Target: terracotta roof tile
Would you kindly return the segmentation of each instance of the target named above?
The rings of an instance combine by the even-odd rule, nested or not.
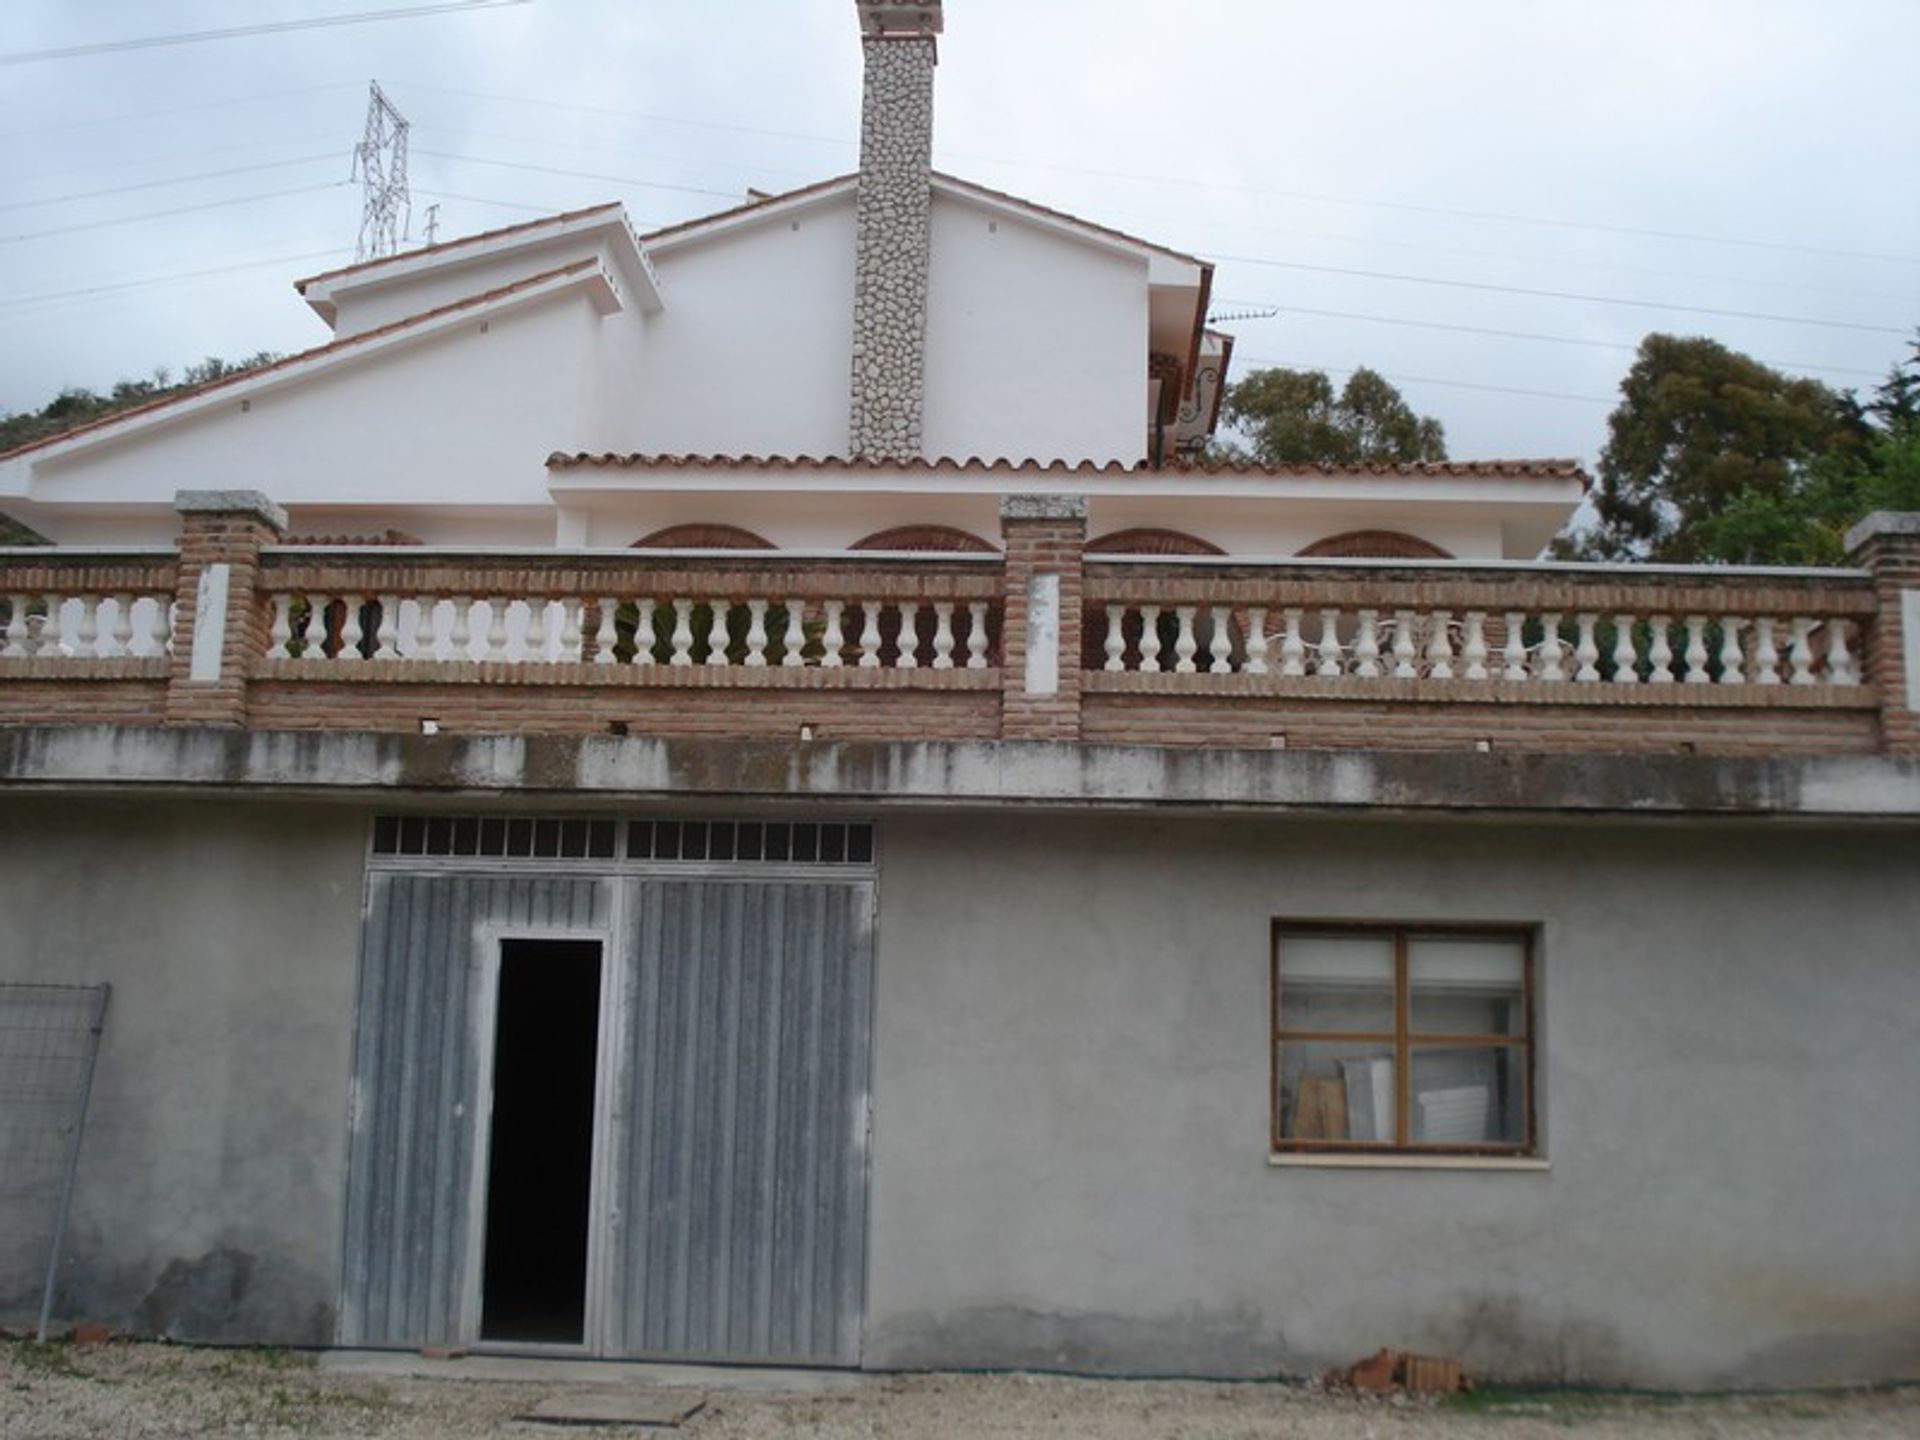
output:
[[[269,364],[231,374],[186,391],[105,416],[0,453],[2,461],[199,398],[207,394],[380,339],[459,312],[478,307],[547,282],[597,267],[598,260],[587,258],[461,300],[281,358]]]
[[[1490,460],[1332,466],[1301,464],[1269,467],[1248,462],[1197,462],[1154,467],[1144,463],[1107,463],[946,457],[900,461],[823,456],[685,454],[665,455],[573,452],[554,452],[546,463],[552,469],[601,468],[655,471],[760,470],[790,472],[819,472],[833,470],[901,470],[941,474],[1116,475],[1148,478],[1172,473],[1204,476],[1241,475],[1258,477],[1387,476],[1459,478],[1492,477],[1588,481],[1577,459]]]

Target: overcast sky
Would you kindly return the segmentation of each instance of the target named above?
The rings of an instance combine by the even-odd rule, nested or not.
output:
[[[1920,187],[1914,159],[1920,0],[1317,0],[950,0],[937,84],[936,163],[945,170],[1217,260],[1216,309],[1280,313],[1235,321],[1237,373],[1260,363],[1380,369],[1445,426],[1456,457],[1594,455],[1633,347],[1650,329],[1703,335],[1835,384],[1870,389],[1920,324]],[[97,387],[209,356],[297,350],[327,338],[288,282],[351,258],[362,202],[347,173],[375,78],[412,123],[413,235],[436,203],[441,239],[616,198],[643,229],[852,169],[858,132],[859,49],[851,0],[539,0],[452,12],[439,0],[2,0],[0,41],[0,411],[36,408],[66,384]],[[409,9],[442,13],[49,58],[34,53],[196,32]]]

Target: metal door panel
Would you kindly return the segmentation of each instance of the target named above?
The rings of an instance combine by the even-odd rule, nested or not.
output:
[[[615,1095],[615,1159],[606,1348],[619,1355],[857,1365],[865,1296],[866,1130],[872,953],[871,882],[631,881],[626,912],[634,974]]]
[[[367,914],[363,928],[356,1028],[340,1337],[343,1344],[412,1346],[455,1343],[464,1338],[463,1293],[479,1232],[472,1205],[477,1111],[486,1093],[480,1068],[491,998],[479,994],[489,935],[519,931],[561,933],[605,930],[612,888],[603,880],[565,876],[429,875],[377,872],[370,875]]]

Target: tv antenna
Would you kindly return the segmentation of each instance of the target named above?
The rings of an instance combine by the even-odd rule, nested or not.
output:
[[[409,123],[386,97],[377,82],[371,82],[364,136],[355,148],[350,179],[359,179],[363,192],[363,213],[355,255],[356,263],[393,254],[410,235],[411,204],[407,173]]]
[[[1209,324],[1268,319],[1279,315],[1279,307],[1263,306],[1247,306],[1238,308],[1210,312],[1207,318]]]

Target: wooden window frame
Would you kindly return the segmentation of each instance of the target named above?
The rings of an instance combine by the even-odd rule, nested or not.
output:
[[[1274,919],[1270,932],[1268,1058],[1269,1072],[1270,1150],[1273,1155],[1357,1155],[1383,1157],[1458,1157],[1500,1159],[1531,1159],[1540,1155],[1537,1110],[1538,1021],[1535,986],[1537,927],[1509,922],[1392,922]],[[1521,942],[1523,1029],[1519,1036],[1433,1034],[1412,1031],[1408,955],[1410,939],[1429,936],[1458,938],[1474,936]],[[1390,1045],[1394,1067],[1395,1135],[1393,1142],[1285,1138],[1281,1082],[1281,1045],[1318,1043]],[[1442,1048],[1503,1048],[1519,1053],[1525,1101],[1523,1137],[1517,1143],[1471,1145],[1412,1142],[1412,1055],[1417,1047]],[[1288,1030],[1282,1027],[1280,956],[1282,939],[1303,936],[1363,937],[1390,940],[1393,948],[1394,1032]]]

